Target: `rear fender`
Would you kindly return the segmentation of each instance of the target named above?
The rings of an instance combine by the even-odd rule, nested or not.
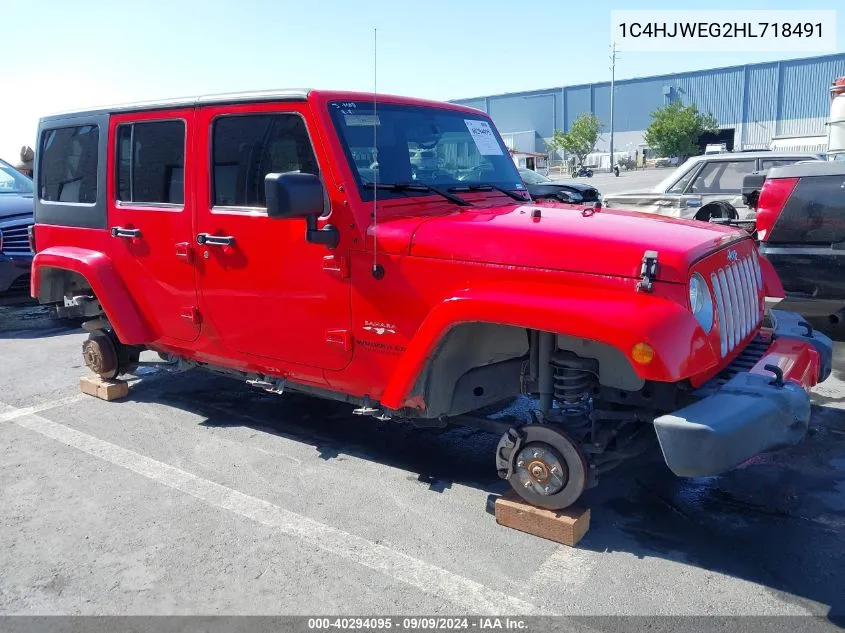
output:
[[[494,287],[484,287],[462,291],[438,304],[429,314],[407,347],[382,395],[381,402],[388,409],[425,408],[420,399],[411,396],[414,384],[438,345],[452,328],[461,323],[494,323],[557,333],[604,343],[621,350],[641,379],[663,382],[676,382],[714,368],[719,361],[706,335],[686,308],[671,300],[651,294],[639,293],[633,290],[612,291],[533,284],[501,284]],[[633,345],[644,341],[655,349],[655,359],[645,366],[632,360],[631,351]]]
[[[41,298],[42,275],[51,269],[68,270],[82,275],[90,285],[120,341],[126,344],[133,345],[149,343],[153,338],[150,328],[140,314],[126,287],[118,276],[110,259],[101,252],[83,248],[62,246],[44,249],[35,255],[32,266],[31,296]]]

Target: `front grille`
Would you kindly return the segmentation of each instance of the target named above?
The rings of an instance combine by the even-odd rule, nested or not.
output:
[[[3,254],[10,255],[26,255],[31,254],[29,242],[28,231],[31,221],[23,224],[7,226],[0,228],[0,250]]]
[[[724,357],[731,353],[761,322],[763,315],[762,303],[760,299],[760,270],[756,252],[752,250],[750,254],[738,259],[724,267],[712,272],[710,276],[719,324],[720,348],[721,356]]]

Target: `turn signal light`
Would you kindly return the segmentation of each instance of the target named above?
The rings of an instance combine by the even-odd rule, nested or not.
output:
[[[640,364],[649,364],[654,358],[654,349],[647,343],[643,342],[639,342],[632,347],[631,354],[633,359]]]

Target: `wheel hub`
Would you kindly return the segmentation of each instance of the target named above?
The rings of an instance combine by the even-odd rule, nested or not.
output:
[[[522,486],[541,496],[547,496],[555,494],[563,488],[567,479],[567,474],[563,459],[550,447],[544,447],[528,445],[520,451],[517,457],[514,472],[514,476]]]
[[[114,345],[107,335],[98,332],[93,334],[83,344],[82,351],[85,364],[91,371],[106,378],[114,377],[117,372],[118,365],[117,354]]]

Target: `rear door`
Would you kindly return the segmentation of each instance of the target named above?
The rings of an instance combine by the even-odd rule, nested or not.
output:
[[[700,197],[702,206],[710,202],[722,200],[728,202],[738,210],[740,218],[745,218],[747,210],[741,196],[742,183],[745,176],[756,170],[756,161],[752,159],[743,159],[741,160],[716,160],[708,161],[696,175],[687,191],[688,194]]]
[[[191,250],[194,199],[189,184],[195,168],[189,148],[193,131],[194,109],[184,109],[164,112],[147,112],[112,115],[109,125],[108,176],[108,225],[111,236],[110,254],[135,300],[158,337],[189,341],[196,339],[200,330],[197,308],[196,282]]]

